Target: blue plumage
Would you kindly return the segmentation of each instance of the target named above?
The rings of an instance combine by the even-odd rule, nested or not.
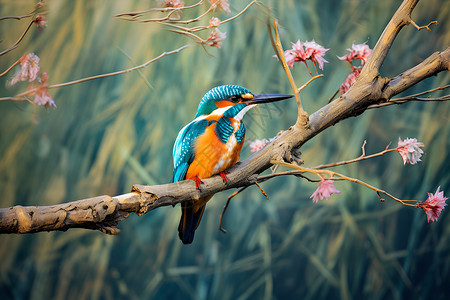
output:
[[[174,176],[173,181],[176,182],[181,181],[185,179],[186,173],[195,156],[194,149],[194,143],[197,137],[204,133],[207,126],[208,126],[208,122],[205,118],[200,120],[195,120],[190,123],[183,128],[179,133],[175,142],[173,151]]]
[[[215,132],[219,139],[224,143],[226,143],[231,135],[233,133],[234,129],[229,118],[221,117],[223,118],[220,118],[215,127]]]
[[[242,142],[243,138],[244,140],[245,134],[245,127],[243,122],[241,122],[240,126],[236,132],[235,133],[236,140],[238,144],[239,143]]]
[[[240,103],[231,107],[224,112],[224,116],[229,118],[233,118],[243,109],[248,105],[244,103]]]

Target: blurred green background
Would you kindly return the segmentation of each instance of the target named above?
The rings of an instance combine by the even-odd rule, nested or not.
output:
[[[389,200],[381,204],[375,193],[355,184],[339,182],[335,185],[343,192],[315,205],[309,198],[316,186],[296,178],[275,178],[262,184],[270,199],[266,200],[254,186],[233,199],[224,219],[225,235],[218,230],[219,215],[231,190],[216,195],[209,203],[193,244],[185,247],[177,238],[180,206],[160,208],[140,217],[133,215],[119,225],[122,231],[117,237],[98,232],[78,229],[60,232],[0,236],[0,299],[421,299],[447,299],[450,294],[450,216],[445,210],[437,223],[429,224],[423,211],[402,206]],[[128,192],[133,184],[163,184],[172,180],[172,146],[178,131],[193,118],[200,98],[211,88],[220,84],[239,84],[257,93],[290,93],[289,81],[273,55],[266,28],[264,12],[255,6],[235,21],[219,26],[228,35],[221,49],[209,48],[207,53],[190,39],[167,31],[161,25],[126,22],[113,17],[119,13],[159,6],[157,1],[58,0],[48,1],[48,26],[40,35],[34,26],[17,49],[0,58],[1,72],[28,51],[39,54],[41,70],[48,72],[50,85],[131,67],[186,44],[192,45],[180,53],[166,57],[140,71],[50,90],[58,109],[48,110],[22,102],[0,102],[0,206],[25,205],[50,205],[105,194],[116,195]],[[354,158],[359,155],[362,143],[366,138],[368,153],[383,150],[390,141],[395,145],[399,137],[416,137],[426,145],[422,163],[404,166],[397,153],[336,170],[382,188],[403,199],[423,200],[440,185],[446,196],[450,194],[449,152],[450,108],[448,103],[411,103],[368,111],[359,117],[346,120],[320,134],[302,148],[304,163],[309,166]],[[350,71],[348,64],[337,59],[335,55],[344,55],[351,44],[366,42],[372,47],[401,1],[323,0],[319,1],[263,0],[280,21],[282,42],[287,49],[292,41],[312,39],[329,49],[323,77],[306,88],[302,93],[305,109],[311,113],[323,106]],[[431,0],[420,2],[412,16],[419,25],[438,19],[439,26],[418,32],[410,25],[397,38],[382,69],[382,76],[394,76],[422,61],[433,52],[447,48],[450,43],[450,1]],[[289,101],[252,110],[246,117],[247,139],[269,138],[296,122],[296,103]],[[13,44],[26,27],[28,20],[0,21],[1,50]],[[0,15],[21,15],[31,10],[35,0],[0,0]],[[448,84],[450,75],[444,72],[408,90],[405,95]],[[7,76],[0,78],[0,96],[12,96],[27,89],[26,82],[6,89]],[[299,65],[292,71],[299,86],[310,78],[303,65]],[[233,16],[250,1],[230,1]],[[193,17],[206,9],[206,5],[183,15]],[[205,26],[211,16],[227,17],[218,11],[201,21]],[[246,145],[241,156],[246,159],[250,153]],[[441,90],[435,96],[449,93]]]

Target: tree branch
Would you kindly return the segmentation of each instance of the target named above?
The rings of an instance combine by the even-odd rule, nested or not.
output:
[[[175,183],[151,186],[134,185],[131,193],[114,197],[103,196],[50,206],[33,206],[27,207],[17,206],[0,210],[0,233],[22,233],[76,228],[97,229],[109,234],[117,234],[118,230],[115,226],[131,212],[141,215],[159,207],[190,201],[228,189],[248,186],[257,182],[259,174],[271,166],[271,161],[291,161],[291,151],[299,147],[325,129],[347,118],[361,114],[371,105],[388,101],[392,97],[430,76],[449,69],[450,63],[450,49],[435,53],[418,65],[392,79],[382,78],[378,75],[378,71],[395,37],[403,26],[409,24],[410,15],[418,0],[404,0],[382,34],[360,76],[348,92],[311,115],[307,126],[294,125],[261,150],[242,162],[232,167],[227,175],[229,184],[225,184],[220,176],[203,179],[202,191],[197,190],[192,180],[187,180]]]

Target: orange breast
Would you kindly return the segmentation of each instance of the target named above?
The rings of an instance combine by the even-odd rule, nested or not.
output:
[[[195,152],[196,154],[194,159],[186,173],[186,179],[191,179],[197,176],[199,178],[207,178],[219,173],[234,165],[240,158],[240,153],[244,141],[237,143],[233,133],[227,143],[225,144],[219,140],[215,132],[215,124],[214,124],[206,128],[205,133],[198,137],[195,146]],[[232,124],[236,131],[240,122],[236,121],[232,118]]]

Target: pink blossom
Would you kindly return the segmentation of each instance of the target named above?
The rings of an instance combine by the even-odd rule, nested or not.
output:
[[[48,92],[48,90],[49,84],[45,83],[47,81],[48,77],[47,73],[45,71],[42,75],[41,79],[41,83],[38,85],[31,85],[28,90],[32,90],[34,91],[30,94],[35,97],[34,98],[33,100],[37,105],[44,106],[47,108],[56,108],[56,105],[52,98]]]
[[[42,32],[43,28],[44,28],[48,25],[48,21],[46,19],[45,15],[39,14],[38,14],[36,18],[33,21],[36,25],[39,31],[39,33]]]
[[[216,27],[220,25],[220,19],[219,19],[216,17],[212,17],[209,22],[209,26],[212,27]]]
[[[323,65],[328,62],[323,57],[328,50],[329,50],[318,44],[313,40],[311,41],[307,41],[303,44],[306,49],[306,53],[308,58],[312,61],[314,65],[318,62],[319,68],[323,70]]]
[[[46,5],[45,0],[38,2],[36,6],[38,7],[36,8],[41,8],[45,6]]]
[[[230,6],[228,0],[210,0],[210,1],[212,5],[213,9],[220,8],[224,10],[227,14],[229,14],[231,13]]]
[[[303,44],[299,39],[296,43],[291,43],[292,45],[292,49],[288,50],[285,51],[285,56],[287,65],[292,69],[294,67],[294,63],[298,61],[300,62],[304,62],[306,65],[306,59],[310,58],[309,57],[305,51]]]
[[[432,221],[432,222],[437,220],[440,215],[442,211],[447,205],[445,201],[449,198],[445,197],[444,196],[443,191],[439,191],[440,189],[440,185],[437,189],[436,193],[433,195],[432,193],[428,193],[428,199],[425,201],[419,201],[417,205],[417,207],[418,207],[422,208],[425,212],[427,216],[427,220],[428,222]]]
[[[424,143],[418,142],[416,138],[411,138],[413,139],[406,138],[403,142],[399,136],[398,146],[396,149],[402,157],[403,158],[404,164],[409,163],[413,165],[420,161],[420,157],[422,156],[423,150],[419,147],[424,147]]]
[[[38,74],[40,70],[39,64],[40,58],[36,55],[33,53],[29,53],[27,54],[22,56],[19,60],[21,67],[21,71],[15,75],[15,77],[8,84],[13,85],[17,83],[17,82],[29,80],[29,82],[34,81],[37,77]]]
[[[294,63],[297,61],[299,61],[294,53],[292,53],[292,50],[286,50],[285,53],[284,53],[287,65],[292,69],[294,67]],[[273,56],[276,57],[276,55]]]
[[[266,139],[260,139],[262,140],[257,140],[251,141],[249,140],[250,147],[250,151],[253,153],[255,153],[259,151],[260,150],[265,147],[265,146],[269,141]]]
[[[347,49],[350,53],[344,56],[340,57],[339,56],[337,57],[341,60],[346,60],[350,62],[352,65],[352,60],[355,59],[360,59],[361,61],[361,65],[364,65],[369,57],[372,51],[369,46],[364,43],[363,44],[359,44],[355,45],[353,42],[351,49]]]
[[[312,194],[310,198],[313,198],[313,202],[316,203],[320,200],[324,199],[325,198],[328,200],[332,193],[333,194],[342,193],[334,186],[333,182],[335,181],[331,180],[324,180],[322,179],[317,185],[318,187],[314,193]]]
[[[352,72],[353,73],[350,73],[341,85],[340,90],[341,95],[342,95],[348,91],[348,90],[351,86],[356,80],[360,73],[361,73],[362,69],[361,67],[357,68],[354,68]]]
[[[165,0],[163,4],[164,7],[179,8],[183,8],[184,6],[184,2],[177,0]]]
[[[319,66],[319,68],[323,70],[323,66],[326,61],[323,57],[328,50],[329,50],[318,44],[314,40],[310,41],[307,41],[303,43],[299,40],[295,43],[292,43],[292,49],[286,50],[284,54],[285,56],[287,65],[291,68],[293,68],[295,62],[304,62],[306,65],[306,60],[311,60],[315,66],[316,62]]]
[[[207,45],[213,47],[221,48],[221,43],[226,37],[226,33],[221,32],[219,29],[215,28],[215,30],[211,32],[211,33],[206,42]]]

